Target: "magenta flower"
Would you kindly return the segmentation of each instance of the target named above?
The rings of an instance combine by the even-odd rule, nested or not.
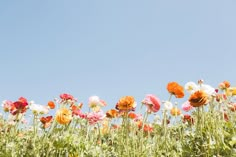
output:
[[[146,95],[146,96],[142,102],[142,104],[144,104],[147,108],[149,113],[150,112],[158,112],[160,108],[161,101],[155,96],[151,94],[150,94]]]
[[[186,112],[190,111],[193,107],[194,106],[191,106],[189,101],[186,101],[186,102],[182,104],[182,110],[184,110]]]
[[[104,117],[105,119],[105,114],[101,111],[99,112],[92,112],[87,114],[87,117],[86,117],[90,125],[93,125],[103,120]]]

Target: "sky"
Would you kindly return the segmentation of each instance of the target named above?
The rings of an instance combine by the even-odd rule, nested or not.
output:
[[[107,109],[113,108],[120,97],[128,95],[134,96],[139,106],[146,94],[154,94],[162,100],[168,99],[169,95],[166,89],[167,82],[175,81],[182,85],[190,81],[196,82],[200,79],[216,88],[219,83],[225,80],[230,81],[232,86],[236,86],[236,75],[234,71],[236,60],[236,0],[200,0],[196,1],[184,0],[173,1],[161,0],[92,0],[42,0],[38,1],[26,0],[19,0],[7,1],[1,0],[0,5],[0,69],[1,73],[0,82],[0,101],[7,100],[17,100],[21,95],[40,104],[44,104],[63,93],[70,93],[86,106],[89,96],[96,95],[108,103]],[[173,101],[183,102],[189,98],[187,96],[179,100],[174,98]]]

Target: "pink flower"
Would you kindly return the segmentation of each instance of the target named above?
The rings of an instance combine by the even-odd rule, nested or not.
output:
[[[92,112],[87,114],[87,117],[86,117],[90,125],[93,125],[103,120],[104,117],[105,119],[105,114],[101,111],[99,112]]]
[[[150,112],[155,112],[159,111],[161,102],[157,97],[151,94],[150,94],[146,95],[146,96],[142,102],[142,104],[144,104],[147,108],[149,113]]]
[[[186,112],[190,111],[193,107],[194,106],[191,106],[189,101],[186,101],[186,102],[182,104],[182,110],[184,110]]]
[[[65,94],[61,94],[60,97],[61,99],[65,101],[70,100],[74,100],[74,97],[72,95],[64,93]]]
[[[6,100],[2,102],[3,107],[5,112],[9,112],[13,106],[13,102],[8,100]]]

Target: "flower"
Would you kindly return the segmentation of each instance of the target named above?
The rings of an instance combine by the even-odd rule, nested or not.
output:
[[[168,92],[174,95],[175,95],[176,98],[183,98],[184,96],[184,88],[181,86],[176,82],[170,82],[169,84],[168,82],[167,88]]]
[[[45,117],[41,117],[40,120],[43,125],[43,128],[48,128],[50,125],[52,121],[53,117],[52,116],[49,116]]]
[[[189,82],[185,84],[185,88],[188,92],[192,94],[193,93],[197,91],[198,89],[199,91],[199,86],[193,82]]]
[[[12,108],[13,106],[13,102],[8,100],[4,100],[2,103],[2,105],[4,109],[5,112],[9,112]]]
[[[55,117],[57,122],[64,125],[65,124],[71,123],[70,122],[72,119],[72,115],[71,111],[66,108],[62,108],[60,109],[56,112],[56,117]]]
[[[165,101],[164,104],[164,108],[167,110],[171,110],[173,106],[173,104],[169,101]]]
[[[69,100],[74,100],[74,97],[72,95],[64,93],[65,94],[61,94],[60,97],[61,99],[66,101]]]
[[[193,124],[194,122],[193,117],[192,119],[191,115],[186,114],[182,116],[184,117],[182,119],[184,123],[187,122]]]
[[[101,111],[97,112],[94,112],[88,113],[87,117],[86,117],[90,125],[93,125],[103,120],[104,117],[105,119],[105,116],[103,112]]]
[[[236,110],[236,103],[233,103],[232,105],[231,103],[229,107],[232,112],[235,112]]]
[[[236,87],[229,87],[231,88],[227,88],[226,91],[226,95],[228,96],[232,96],[236,95]]]
[[[12,115],[16,115],[17,114],[26,112],[28,105],[27,99],[23,98],[25,97],[21,97],[17,100],[19,101],[14,102],[12,106],[10,111]]]
[[[54,109],[55,107],[55,103],[53,101],[49,101],[47,105],[48,105],[50,109]]]
[[[208,96],[205,92],[200,90],[201,91],[197,91],[191,95],[188,101],[189,101],[191,106],[195,107],[199,107],[208,103]]]
[[[102,107],[106,106],[106,102],[103,100],[99,100],[101,99],[97,96],[91,96],[89,99],[89,103],[88,104],[90,108],[97,112],[101,109],[99,108]]]
[[[111,118],[116,118],[118,115],[118,111],[114,109],[110,109],[112,110],[108,110],[106,113],[106,117]]]
[[[219,84],[219,88],[222,90],[224,90],[230,87],[230,82],[226,81],[224,81]]]
[[[143,104],[148,108],[148,112],[155,112],[159,111],[161,102],[157,97],[151,94],[150,94],[146,95],[146,96],[142,102],[142,104]]]
[[[215,96],[216,95],[216,91],[215,88],[214,88],[209,85],[205,84],[201,84],[200,89],[201,90],[205,92],[208,96]]]
[[[182,110],[184,110],[186,112],[190,111],[193,107],[193,105],[192,107],[189,101],[186,101],[186,102],[182,104]]]
[[[31,102],[29,109],[30,107],[30,111],[31,109],[34,115],[43,114],[47,114],[49,111],[47,107],[45,106],[40,105],[36,104],[33,102]]]
[[[125,96],[121,98],[120,99],[116,105],[116,109],[120,111],[125,111],[127,112],[135,109],[136,105],[136,103],[134,99],[134,97],[130,96]]]
[[[172,116],[178,116],[182,113],[181,112],[177,107],[173,107],[175,108],[172,108],[170,112]]]

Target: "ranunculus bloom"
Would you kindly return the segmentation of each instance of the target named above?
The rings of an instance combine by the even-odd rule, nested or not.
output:
[[[191,95],[188,101],[189,101],[191,106],[195,107],[199,107],[208,103],[208,96],[205,92],[200,90],[201,91],[197,91]]]
[[[181,112],[177,107],[173,107],[170,112],[172,116],[178,116],[182,113]]]
[[[216,95],[216,91],[215,88],[214,88],[209,85],[205,84],[201,84],[200,89],[200,90],[205,92],[208,96],[215,96]]]
[[[116,118],[118,115],[118,111],[114,109],[110,109],[112,110],[108,110],[106,113],[106,117],[111,118]]]
[[[229,107],[232,112],[235,112],[236,110],[236,103],[232,104],[229,106]]]
[[[71,111],[66,108],[62,108],[60,109],[56,112],[56,117],[55,117],[57,122],[64,125],[65,124],[71,123],[70,122],[72,119],[72,115]]]
[[[103,100],[102,100],[97,96],[91,96],[89,99],[89,100],[88,104],[90,108],[94,111],[99,112],[101,107],[102,107],[106,106],[106,102]]]
[[[189,82],[185,84],[185,88],[188,92],[192,94],[193,93],[197,91],[198,89],[199,91],[199,86],[193,82]]]
[[[135,109],[136,105],[136,103],[134,99],[134,97],[130,96],[124,96],[126,97],[122,97],[118,102],[116,105],[116,109],[120,111],[125,111],[127,112]]]
[[[3,107],[5,112],[9,112],[12,108],[13,106],[13,102],[8,100],[6,100],[2,102]]]
[[[23,98],[25,97],[21,97],[17,100],[19,101],[14,102],[10,111],[12,115],[15,115],[19,113],[23,113],[26,112],[28,105],[27,99]]]
[[[66,101],[69,100],[74,100],[74,97],[72,95],[64,93],[65,94],[61,94],[60,97],[61,99]]]
[[[184,88],[176,82],[170,82],[169,84],[168,82],[167,88],[168,92],[174,95],[175,95],[176,98],[183,98],[184,96]]]
[[[34,115],[43,114],[47,114],[49,111],[49,109],[45,106],[40,105],[33,103],[31,103],[29,109],[30,107],[30,111],[31,109]]]
[[[45,128],[49,127],[52,121],[53,116],[52,118],[52,116],[48,116],[46,117],[41,117],[40,120],[43,125],[43,128]]]
[[[185,114],[183,117],[183,121],[184,123],[187,122],[191,124],[195,123],[194,122],[193,117],[192,119],[191,115]]]
[[[191,106],[189,101],[186,101],[186,102],[182,104],[182,109],[186,112],[190,111],[193,107],[194,106]]]
[[[144,104],[147,108],[149,113],[150,112],[155,112],[159,111],[161,102],[157,97],[151,94],[150,94],[146,95],[146,96],[142,102],[142,104]]]
[[[48,105],[50,109],[54,109],[55,107],[55,103],[53,101],[49,101],[48,104]]]
[[[104,113],[101,111],[99,112],[94,112],[88,113],[87,118],[88,121],[90,125],[92,125],[96,124],[104,119],[105,117]]]
[[[236,94],[236,87],[229,87],[231,88],[227,88],[226,91],[226,95],[229,96],[235,96]]]
[[[230,87],[230,82],[226,81],[224,81],[219,84],[219,88],[222,90],[226,89]]]

